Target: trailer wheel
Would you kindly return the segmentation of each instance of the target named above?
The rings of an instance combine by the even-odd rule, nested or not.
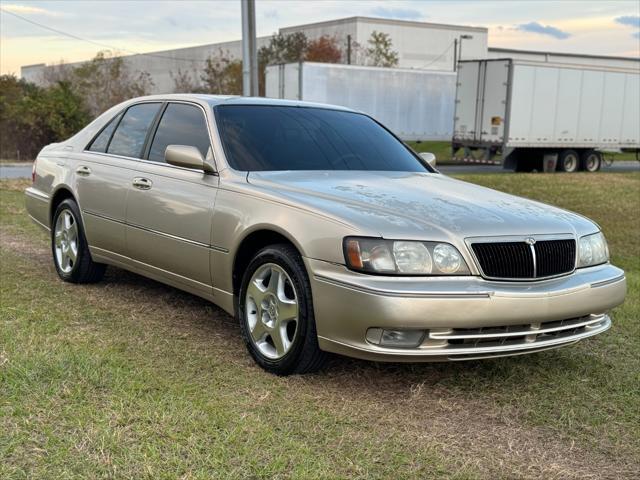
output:
[[[580,164],[580,159],[578,153],[574,150],[568,149],[562,151],[559,156],[557,166],[558,170],[570,173],[573,173],[578,171]]]
[[[582,154],[581,159],[581,169],[588,172],[594,172],[599,171],[601,167],[603,162],[602,154],[600,152],[593,150],[587,150]]]

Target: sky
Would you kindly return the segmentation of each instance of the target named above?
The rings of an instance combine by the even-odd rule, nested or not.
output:
[[[256,27],[259,36],[274,34],[282,27],[359,15],[417,21],[488,27],[489,31],[489,46],[523,49],[636,57],[640,57],[640,0],[547,0],[525,1],[442,0],[384,1],[348,0],[256,0]],[[21,65],[81,61],[92,57],[103,47],[46,30],[16,17],[12,13],[71,35],[117,48],[123,51],[146,52],[241,39],[240,0],[176,1],[149,0],[143,1],[108,0],[92,1],[71,0],[61,1],[34,1],[0,0],[0,73],[19,73]]]

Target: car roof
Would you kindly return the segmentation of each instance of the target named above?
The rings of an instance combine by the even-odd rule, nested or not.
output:
[[[153,95],[135,98],[130,101],[153,100],[176,100],[205,102],[212,106],[221,105],[256,105],[285,106],[315,108],[330,109],[355,112],[353,110],[345,107],[334,105],[293,100],[275,99],[260,97],[249,97],[220,95],[200,94],[165,94],[163,95]]]

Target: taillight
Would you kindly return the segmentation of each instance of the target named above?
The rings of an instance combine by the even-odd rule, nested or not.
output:
[[[32,167],[32,183],[35,183],[36,173],[36,164],[37,160],[38,159],[34,160]]]

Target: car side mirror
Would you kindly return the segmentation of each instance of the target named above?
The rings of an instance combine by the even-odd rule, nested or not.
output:
[[[435,168],[436,164],[436,158],[434,154],[429,152],[421,152],[423,153],[419,153],[420,157],[425,161],[432,167]]]
[[[214,167],[204,158],[198,148],[193,146],[181,145],[168,145],[165,151],[165,160],[168,164],[180,167],[202,170],[207,173],[214,173],[215,171]]]

